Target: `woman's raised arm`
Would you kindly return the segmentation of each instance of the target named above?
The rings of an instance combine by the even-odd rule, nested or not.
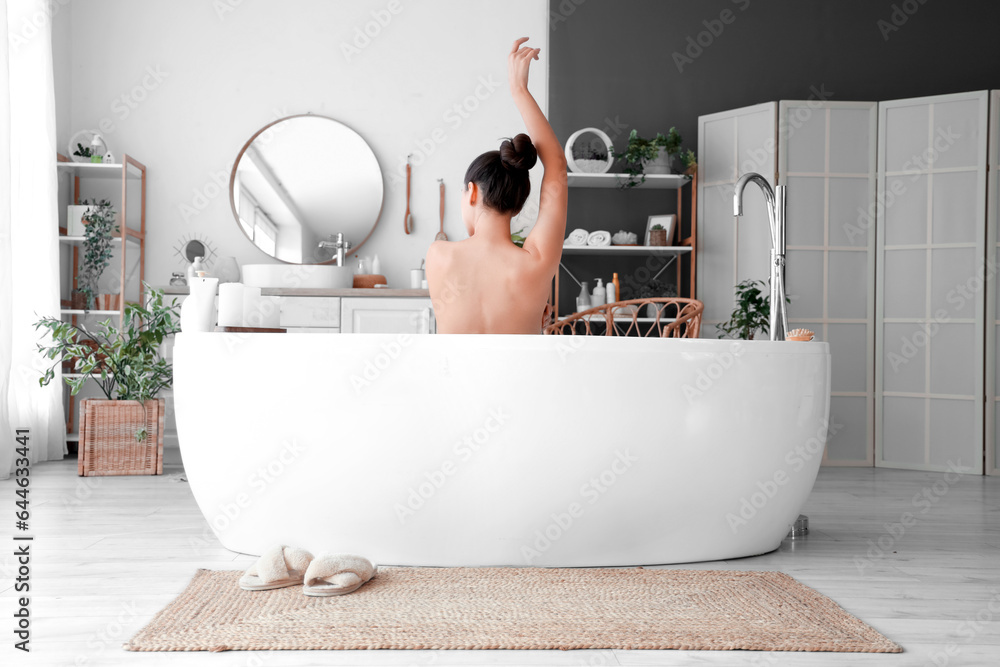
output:
[[[560,256],[566,227],[567,205],[567,168],[563,150],[546,118],[527,88],[529,68],[532,60],[537,60],[540,49],[523,46],[529,38],[521,38],[515,41],[508,58],[508,74],[512,98],[525,123],[529,135],[543,165],[544,171],[539,202],[539,211],[536,223],[523,245],[524,249],[546,263],[556,264]]]

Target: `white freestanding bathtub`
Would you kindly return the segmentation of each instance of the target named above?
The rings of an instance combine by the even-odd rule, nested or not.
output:
[[[178,335],[174,349],[176,418],[183,462],[195,498],[217,537],[230,550],[257,555],[276,544],[365,555],[378,564],[444,566],[617,566],[689,562],[749,556],[776,549],[804,505],[816,478],[829,425],[830,356],[827,343],[553,336],[186,333]]]

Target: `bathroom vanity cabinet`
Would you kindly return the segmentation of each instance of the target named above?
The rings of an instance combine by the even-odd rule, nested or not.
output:
[[[262,295],[278,297],[280,308],[280,326],[290,332],[313,333],[395,333],[436,334],[436,325],[428,289],[378,289],[262,288]],[[186,295],[189,289],[185,287],[161,287],[167,295]]]

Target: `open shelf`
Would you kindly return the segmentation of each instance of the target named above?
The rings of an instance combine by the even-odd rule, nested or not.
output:
[[[86,178],[122,180],[123,164],[84,163],[68,162],[57,162],[57,174],[70,174],[77,177]],[[141,180],[143,172],[130,163],[126,172],[126,177],[131,180]]]
[[[143,301],[145,278],[146,183],[146,166],[130,155],[122,154],[120,162],[114,164],[75,162],[68,156],[57,153],[55,157],[59,188],[68,187],[69,203],[79,206],[81,197],[81,183],[90,180],[105,181],[103,190],[116,181],[121,184],[121,198],[114,202],[117,212],[119,230],[110,238],[120,256],[119,294],[124,298],[131,275],[126,273],[127,259],[138,253],[139,302]],[[68,235],[66,227],[59,227],[59,245],[69,250],[66,258],[60,257],[60,272],[65,284],[72,288],[77,286],[81,249],[86,240],[84,235]],[[60,316],[64,317],[83,330],[93,327],[95,317],[99,322],[117,317],[118,327],[124,326],[124,308],[111,310],[99,309],[87,309],[60,308]],[[70,395],[68,399],[67,418],[67,441],[76,441],[80,437],[75,433],[77,398]],[[130,226],[128,212],[138,219],[138,229]],[[66,378],[82,377],[75,373],[66,373]],[[70,306],[71,300],[62,300],[62,305]]]
[[[85,240],[85,236],[73,236],[59,235],[59,242],[64,244],[77,246],[82,244]],[[126,238],[128,242],[138,245],[141,244],[141,239],[134,235],[128,234]],[[121,243],[121,235],[117,235],[111,238],[112,243]]]
[[[613,246],[563,246],[562,255],[632,255],[636,256],[657,255],[676,255],[690,253],[692,249],[690,246]]]
[[[568,177],[568,187],[598,188],[622,188],[629,180],[630,176],[626,173],[604,173],[598,174],[569,172]],[[639,178],[635,178],[637,184],[627,189],[637,188],[652,189],[680,189],[691,180],[690,176],[673,174],[645,174],[645,182],[638,182]]]

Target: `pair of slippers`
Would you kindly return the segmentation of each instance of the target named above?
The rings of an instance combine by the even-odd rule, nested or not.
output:
[[[370,561],[359,556],[340,554],[324,554],[316,558],[306,550],[284,546],[277,546],[264,553],[253,566],[248,569],[239,582],[241,589],[249,591],[264,591],[303,584],[303,591],[306,596],[325,597],[352,593],[374,577],[377,569]]]

